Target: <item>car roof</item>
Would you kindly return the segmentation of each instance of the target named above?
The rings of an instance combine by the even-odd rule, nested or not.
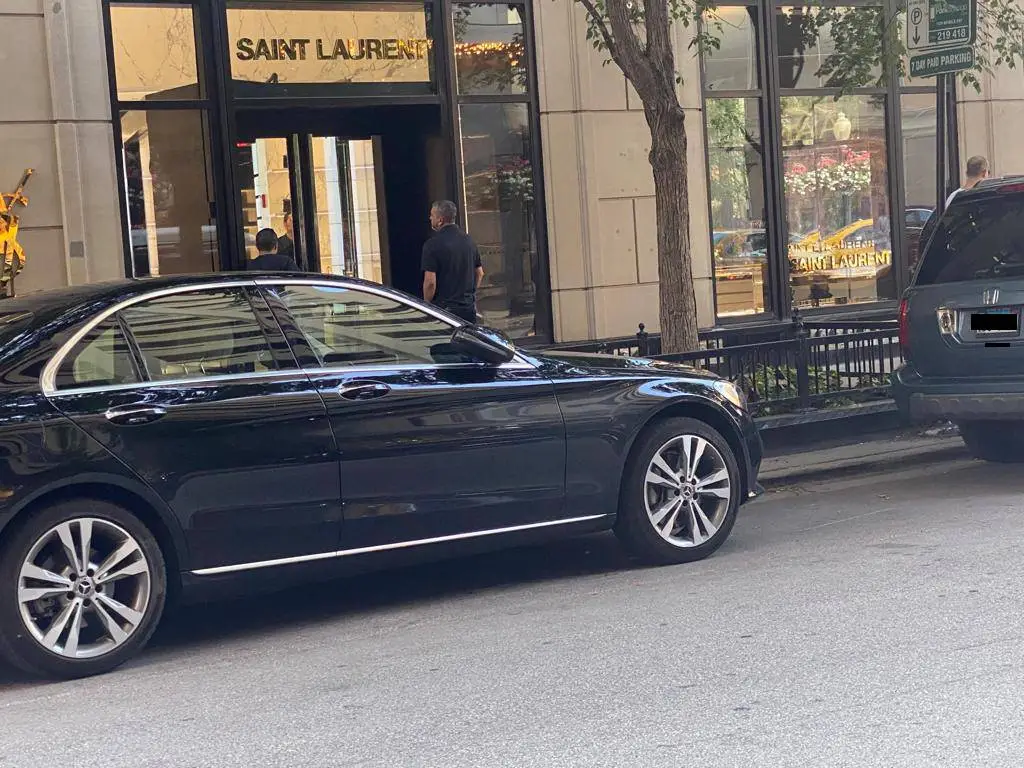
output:
[[[97,301],[101,302],[132,297],[136,295],[164,289],[207,284],[212,282],[250,284],[257,279],[299,279],[329,282],[356,287],[362,285],[371,286],[379,289],[383,286],[358,279],[313,273],[248,271],[244,272],[222,272],[135,278],[43,290],[25,293],[12,298],[0,299],[0,316],[24,313],[34,314]]]
[[[985,191],[993,191],[1008,186],[1018,186],[1024,184],[1024,175],[1008,175],[1010,176],[991,177],[978,182],[974,187],[969,190],[964,190],[957,194],[957,198],[961,195],[971,195]]]

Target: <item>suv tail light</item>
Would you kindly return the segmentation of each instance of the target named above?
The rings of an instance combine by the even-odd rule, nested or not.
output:
[[[910,356],[910,333],[909,310],[909,298],[903,298],[899,308],[899,342],[903,359],[908,360]]]

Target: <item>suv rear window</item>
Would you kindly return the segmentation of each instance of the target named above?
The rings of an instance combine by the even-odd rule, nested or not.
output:
[[[957,196],[942,217],[929,244],[915,282],[916,286],[1024,276],[1024,194],[997,192],[984,195]]]

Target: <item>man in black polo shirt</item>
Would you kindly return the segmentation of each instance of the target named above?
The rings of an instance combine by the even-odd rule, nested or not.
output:
[[[440,201],[433,204],[430,215],[431,225],[436,233],[424,244],[421,264],[424,275],[423,292],[425,300],[434,304],[469,323],[476,323],[476,292],[481,283],[484,272],[477,247],[471,238],[456,225],[457,207],[451,201]]]
[[[278,252],[278,245],[279,239],[273,229],[266,228],[259,231],[256,236],[256,245],[259,255],[247,263],[247,269],[251,271],[298,271],[298,267],[292,257]]]

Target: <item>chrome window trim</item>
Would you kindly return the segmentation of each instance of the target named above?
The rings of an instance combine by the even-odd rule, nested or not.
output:
[[[229,288],[246,288],[287,284],[362,291],[390,299],[423,312],[449,325],[453,330],[463,326],[430,307],[422,306],[384,288],[311,278],[264,278],[245,280],[217,281],[158,289],[126,299],[106,309],[88,321],[65,342],[45,366],[40,378],[40,387],[45,397],[89,394],[168,386],[190,386],[198,384],[298,376],[353,373],[358,374],[383,371],[465,367],[465,363],[378,365],[337,367],[224,375],[84,387],[57,389],[55,383],[57,372],[72,349],[97,326],[120,311],[148,300],[186,293]],[[514,361],[497,366],[499,370],[538,370],[517,351]]]
[[[50,397],[76,396],[101,393],[170,387],[190,387],[221,383],[240,382],[250,379],[278,379],[285,380],[297,378],[306,378],[306,372],[300,369],[284,371],[271,371],[234,374],[224,374],[208,376],[201,375],[193,378],[184,378],[113,385],[103,385],[62,389],[46,394]]]
[[[233,280],[231,281],[217,281],[158,289],[123,300],[107,308],[87,322],[64,343],[45,366],[40,378],[40,384],[43,394],[48,397],[61,393],[69,393],[77,391],[72,389],[58,391],[55,382],[57,372],[72,349],[98,325],[113,315],[127,308],[148,300],[186,293],[208,290],[230,288],[251,288],[256,286],[255,280]],[[131,385],[109,385],[116,388],[135,387],[152,384],[156,382],[138,382]],[[191,379],[188,381],[207,380],[205,379]]]
[[[599,514],[579,517],[519,525],[487,530],[466,532],[457,534],[371,546],[254,562],[192,570],[190,574],[198,576],[208,576],[324,560],[421,546],[480,537],[518,532],[596,520],[610,516],[605,514]]]
[[[452,363],[442,364],[408,364],[389,366],[378,365],[357,367],[358,366],[303,370],[273,371],[218,375],[123,384],[61,389],[49,393],[43,392],[48,397],[61,397],[169,387],[188,387],[201,386],[211,383],[243,383],[249,380],[265,380],[303,378],[309,378],[313,376],[353,374],[357,376],[379,372],[414,370],[463,368],[474,364]],[[507,363],[494,368],[498,370],[536,370],[533,366]],[[483,364],[478,365],[482,368],[487,366]]]

